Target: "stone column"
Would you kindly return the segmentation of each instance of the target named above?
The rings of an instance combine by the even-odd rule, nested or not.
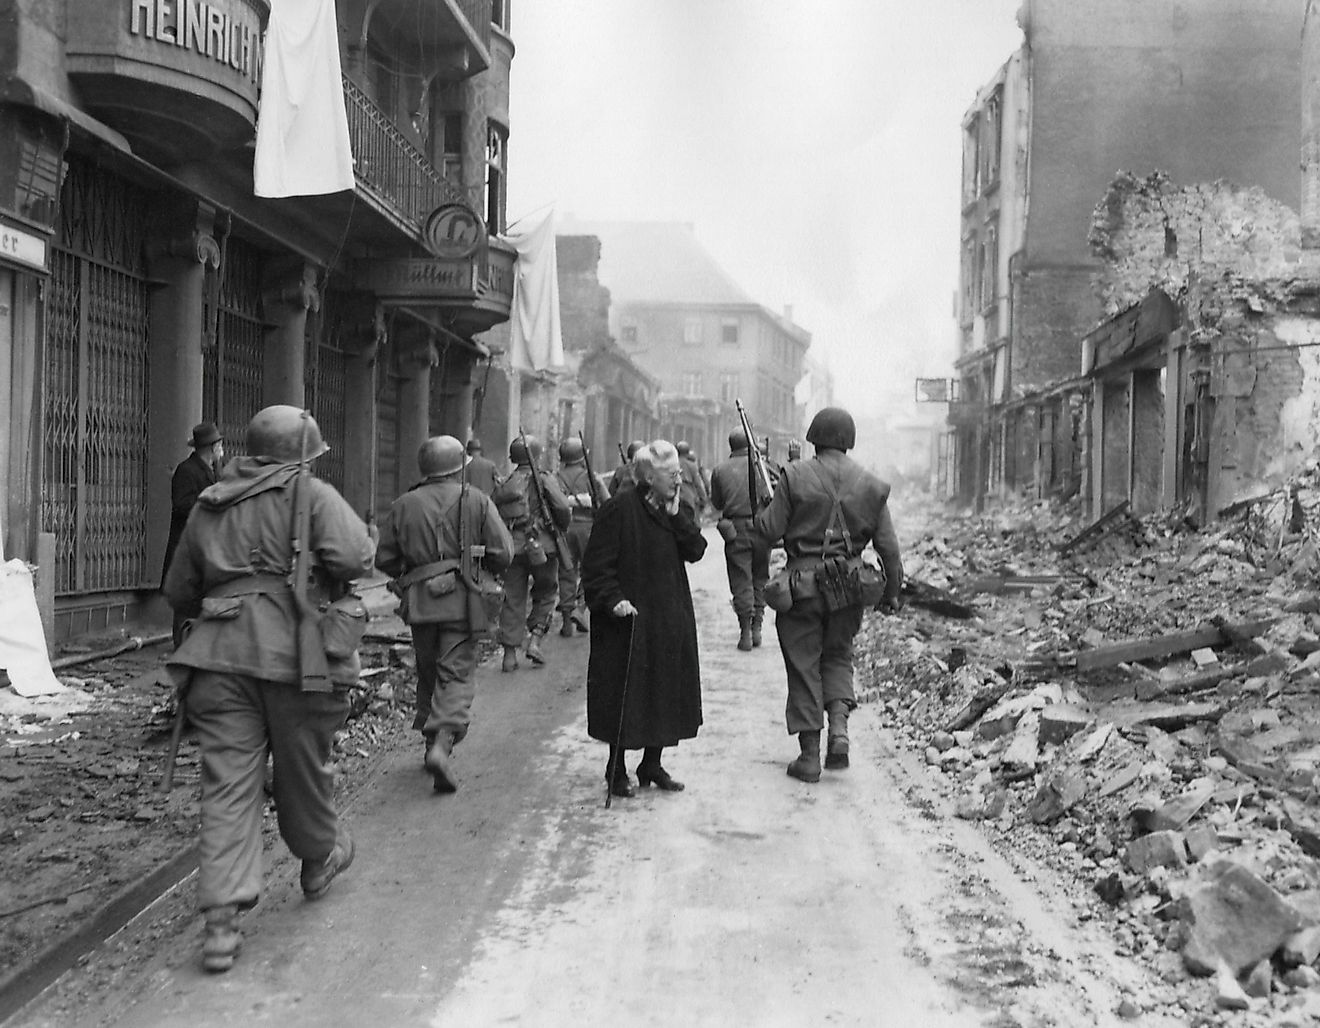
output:
[[[317,268],[300,257],[284,257],[271,260],[266,267],[262,300],[265,317],[270,326],[264,330],[263,405],[286,404],[301,407],[305,402],[305,361],[307,312],[319,310],[319,295],[316,288]]]
[[[369,296],[345,304],[344,329],[355,352],[349,361],[345,389],[344,457],[344,497],[364,519],[369,512],[378,519],[382,512],[374,510],[377,457],[376,437],[377,407],[376,387],[378,374],[385,374],[387,323],[383,308]]]
[[[203,418],[203,378],[204,294],[207,272],[219,273],[220,249],[216,236],[223,235],[224,224],[217,228],[217,212],[210,205],[189,197],[177,197],[157,212],[154,234],[147,246],[147,273],[161,286],[150,293],[149,366],[148,482],[146,503],[148,568],[153,576],[162,562],[170,518],[170,481],[174,467],[187,456],[191,428]]]
[[[398,434],[397,443],[401,490],[419,479],[416,457],[420,446],[431,434],[429,420],[429,401],[433,367],[438,360],[438,353],[431,331],[415,325],[404,329],[396,328],[397,344],[399,348],[399,366],[404,378],[400,391],[398,415]]]

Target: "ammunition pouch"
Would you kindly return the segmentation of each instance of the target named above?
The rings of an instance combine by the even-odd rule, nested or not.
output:
[[[323,648],[328,659],[340,661],[350,659],[358,649],[365,633],[369,615],[360,595],[350,593],[330,603],[322,610],[319,625]]]
[[[867,564],[859,557],[828,557],[814,573],[815,589],[830,612],[853,606],[873,606],[883,598],[886,582],[886,576],[884,570]]]

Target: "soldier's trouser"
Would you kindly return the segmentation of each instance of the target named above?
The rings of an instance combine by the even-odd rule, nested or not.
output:
[[[735,521],[737,536],[724,544],[728,579],[735,612],[740,618],[762,614],[764,610],[764,588],[769,576],[769,544],[762,536],[750,530],[750,518],[745,522],[741,519]]]
[[[854,638],[861,625],[863,611],[860,606],[848,607],[829,613],[820,597],[810,597],[795,602],[791,611],[776,614],[775,625],[786,669],[788,692],[786,710],[787,731],[792,734],[822,730],[825,725],[825,706],[835,700],[845,701],[851,711],[856,705],[853,683],[853,660]]]
[[[273,788],[280,834],[296,858],[322,861],[332,850],[338,833],[331,774],[327,768],[334,734],[344,723],[350,707],[346,690],[307,694],[295,683],[275,683],[229,672],[195,671],[187,698],[188,715],[197,729],[201,753],[201,815],[198,898],[201,909],[230,904],[249,907],[258,900],[262,885],[261,832],[267,751],[273,759]]]
[[[573,567],[561,564],[558,570],[558,596],[557,609],[561,614],[570,615],[583,604],[580,574],[582,560],[592,527],[592,521],[573,520],[566,532],[566,540],[573,559]]]
[[[466,735],[470,722],[471,706],[475,695],[476,641],[465,625],[435,624],[419,624],[411,626],[417,669],[416,706],[413,727],[432,737],[446,730],[458,741]]]
[[[528,631],[544,632],[548,630],[556,599],[558,570],[558,560],[548,555],[546,562],[537,566],[530,566],[524,553],[518,553],[504,574],[504,597],[500,617],[500,642],[507,646],[519,646],[524,642]]]

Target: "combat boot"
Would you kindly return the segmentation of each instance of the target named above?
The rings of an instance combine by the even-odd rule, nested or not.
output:
[[[737,649],[741,651],[750,651],[753,647],[753,641],[750,616],[746,615],[739,615],[740,636],[737,645]]]
[[[326,893],[334,879],[349,868],[353,861],[355,853],[354,841],[346,829],[341,828],[336,841],[329,855],[321,860],[303,860],[301,869],[300,882],[306,900],[317,900]]]
[[[237,926],[238,908],[232,904],[210,908],[204,911],[203,967],[207,972],[218,973],[227,972],[232,966],[241,948],[242,938]]]
[[[559,633],[562,637],[569,638],[575,636],[575,628],[574,621],[568,613],[565,613],[562,618],[562,624]]]
[[[432,774],[434,791],[447,794],[457,792],[458,785],[452,764],[453,736],[451,732],[443,731],[438,734],[427,752],[425,762],[426,769]]]
[[[819,782],[821,775],[820,748],[820,731],[798,733],[801,754],[787,766],[787,774],[802,781],[810,783]]]
[[[824,763],[825,768],[831,770],[842,770],[849,767],[849,744],[848,729],[849,707],[844,701],[833,701],[827,706],[828,726],[827,752]]]
[[[503,650],[502,672],[509,672],[519,669],[519,664],[516,646],[504,645]]]
[[[545,629],[538,629],[529,633],[525,649],[527,658],[534,664],[539,666],[545,664],[545,658],[541,650],[541,640],[545,633]]]
[[[751,642],[753,647],[760,647],[762,644],[762,636],[763,612],[756,612],[752,615],[751,624]]]

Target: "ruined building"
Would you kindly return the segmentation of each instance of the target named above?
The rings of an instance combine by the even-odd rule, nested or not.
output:
[[[959,326],[958,397],[950,412],[957,494],[978,503],[990,496],[1076,492],[1089,476],[1080,340],[1114,312],[1102,303],[1105,258],[1091,247],[1092,213],[1120,169],[1143,177],[1158,169],[1182,184],[1225,180],[1258,187],[1269,200],[1296,207],[1301,5],[1295,0],[1248,0],[1230,5],[1131,0],[1081,5],[1061,0],[1026,0],[1019,14],[1025,43],[982,90],[964,118]]]

